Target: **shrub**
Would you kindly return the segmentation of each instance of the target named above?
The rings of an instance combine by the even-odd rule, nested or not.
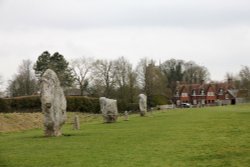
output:
[[[6,112],[10,109],[8,109],[8,105],[6,101],[4,99],[0,98],[0,112]]]
[[[150,107],[155,107],[156,105],[160,105],[169,104],[170,103],[167,97],[162,95],[156,95],[152,96],[150,101],[148,102]],[[149,98],[150,100],[150,97]]]
[[[23,97],[18,97],[10,98],[0,99],[0,112],[41,112],[41,103],[40,96],[21,96]],[[99,100],[98,98],[79,96],[66,96],[67,104],[67,111],[77,112],[96,113],[100,113],[100,107]],[[118,100],[118,110],[119,112],[130,111],[134,112],[139,110],[139,104],[137,103],[127,103],[126,101]]]
[[[23,97],[18,97],[10,98],[6,99],[6,101],[9,106],[11,112],[16,111],[21,111],[36,112],[40,112],[41,110],[41,104],[40,97],[38,96],[21,96]]]

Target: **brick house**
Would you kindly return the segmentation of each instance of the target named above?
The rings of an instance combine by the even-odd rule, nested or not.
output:
[[[200,84],[181,84],[177,82],[176,92],[174,97],[173,98],[176,105],[179,106],[183,103],[189,103],[195,106],[214,105],[218,105],[235,104],[236,102],[236,94],[237,92],[231,79],[230,81],[230,78],[227,82],[221,83],[213,83],[205,84],[203,80]]]

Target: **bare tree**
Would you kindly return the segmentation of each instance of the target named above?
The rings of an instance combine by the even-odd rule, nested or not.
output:
[[[136,72],[133,69],[129,69],[128,74],[128,83],[129,101],[130,103],[134,103],[136,101],[138,92],[139,92],[139,88],[137,84],[137,76],[138,76]]]
[[[241,89],[242,87],[242,85],[241,80],[239,75],[240,74],[236,75],[232,73],[227,72],[225,75],[225,80],[228,82],[233,81],[233,85],[235,88],[236,89]]]
[[[137,90],[136,83],[136,78],[137,76],[135,72],[133,71],[132,64],[127,60],[123,57],[121,57],[114,61],[115,67],[114,65],[115,71],[115,78],[118,95],[118,98],[124,101],[124,102],[128,102],[132,103],[135,101],[136,91]]]
[[[129,69],[131,72],[132,66],[129,62],[129,61],[124,58],[125,57],[121,57],[119,58],[118,59],[114,61],[114,66],[116,73],[115,72],[116,76],[115,74],[116,81],[119,87],[121,88],[126,86],[128,82],[128,75]]]
[[[73,73],[73,74],[75,78],[76,85],[78,86],[81,91],[81,95],[83,95],[87,88],[91,79],[90,75],[91,73],[92,67],[93,69],[93,64],[94,60],[92,58],[82,57],[80,58],[78,58],[71,61],[71,66]]]
[[[3,78],[0,74],[0,97],[4,95],[2,94],[4,94],[2,89],[3,85]]]
[[[188,62],[184,64],[184,67],[183,80],[184,81],[187,83],[200,83],[201,81],[205,81],[209,80],[209,77],[210,75],[206,67],[197,65],[196,63],[191,61],[192,62]]]
[[[170,93],[167,88],[167,81],[162,72],[159,66],[156,66],[153,61],[146,67],[145,83],[145,87],[146,93],[148,97],[148,105],[150,106],[154,106],[160,103],[161,103],[162,100],[158,100],[159,98],[163,99],[164,98],[166,100],[163,100],[165,104],[167,103],[166,99],[170,98],[169,95]]]
[[[250,90],[250,68],[247,66],[243,66],[239,73],[239,75],[241,82],[242,88],[244,88]]]
[[[0,77],[0,92],[3,85],[4,81],[3,83],[3,78],[1,74]]]
[[[23,60],[22,64],[20,65],[18,69],[18,73],[14,76],[12,80],[9,81],[9,85],[7,89],[10,96],[18,96],[31,95],[37,92],[38,89],[37,82],[34,72],[32,69],[33,65],[31,61],[32,60]]]
[[[0,86],[2,86],[3,82],[3,78],[0,74]]]
[[[113,61],[109,60],[96,60],[93,66],[92,73],[93,84],[96,90],[94,91],[99,93],[97,94],[100,96],[110,97],[115,86],[115,75],[116,77],[115,70],[115,66]]]
[[[138,75],[139,87],[141,88],[142,92],[146,93],[146,94],[148,98],[147,102],[149,106],[153,106],[159,102],[157,99],[164,97],[165,100],[167,98],[167,94],[169,94],[166,87],[167,83],[167,81],[162,72],[160,66],[156,66],[154,60],[149,60],[145,58],[143,59],[141,59],[137,66],[136,71]],[[166,100],[165,103],[167,102]]]

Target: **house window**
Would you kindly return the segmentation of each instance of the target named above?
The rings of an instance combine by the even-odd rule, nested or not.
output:
[[[205,95],[203,88],[200,93],[201,95]]]
[[[176,91],[176,96],[179,96],[179,91]]]
[[[196,96],[196,94],[195,90],[192,90],[192,95],[195,96]]]
[[[181,96],[184,97],[188,97],[188,93],[182,93]]]
[[[209,92],[208,91],[207,96],[214,96],[214,92]]]

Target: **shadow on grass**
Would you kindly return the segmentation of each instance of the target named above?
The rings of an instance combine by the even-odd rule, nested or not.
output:
[[[58,138],[71,137],[88,136],[88,134],[84,133],[76,133],[72,134],[74,133],[70,134],[68,133],[64,133],[60,136],[43,136],[45,135],[31,136],[27,138],[40,139]]]

